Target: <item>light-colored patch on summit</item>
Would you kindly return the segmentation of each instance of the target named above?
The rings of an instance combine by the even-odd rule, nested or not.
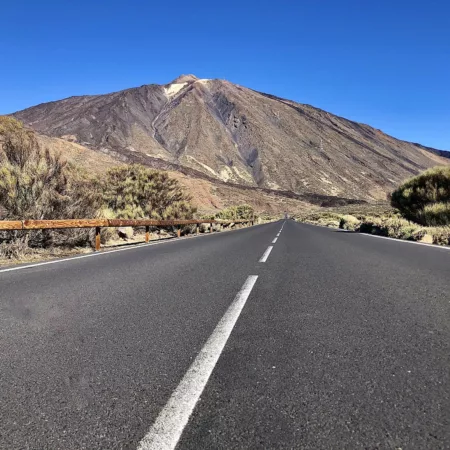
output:
[[[174,96],[185,87],[188,83],[186,82],[184,83],[175,83],[168,86],[170,87],[165,87],[164,89],[165,93],[168,97],[172,97]]]
[[[198,83],[205,85],[210,81],[212,80],[209,79],[201,79],[197,80],[197,84]]]

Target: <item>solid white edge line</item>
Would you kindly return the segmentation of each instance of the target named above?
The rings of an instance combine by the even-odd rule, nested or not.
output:
[[[247,279],[243,286],[203,347],[151,427],[149,431],[139,443],[138,450],[174,450],[203,391],[225,346],[258,277],[252,274]]]
[[[269,246],[264,253],[260,259],[259,262],[263,263],[266,262],[266,261],[270,254],[273,248],[273,246]]]
[[[24,265],[23,266],[0,269],[0,273],[28,269],[36,267],[65,262],[69,262],[75,260],[106,255],[122,251],[137,250],[151,246],[169,243],[180,242],[188,239],[219,235],[217,234],[224,233],[242,231],[248,229],[247,227],[243,229],[239,229],[223,231],[221,232],[207,233],[179,238],[164,239],[152,241],[148,243],[137,244],[129,247],[111,250],[106,250],[98,252],[66,258],[58,259],[30,264]],[[260,226],[267,224],[257,224],[250,228]]]
[[[272,244],[275,244],[277,241],[278,237],[276,237],[272,242]]]

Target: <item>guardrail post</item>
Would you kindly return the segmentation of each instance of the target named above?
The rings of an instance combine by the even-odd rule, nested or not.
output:
[[[181,228],[179,225],[177,232],[177,237],[180,238],[181,236]]]
[[[213,231],[213,225],[214,224],[210,223],[210,233],[214,232]]]
[[[145,233],[145,242],[148,243],[149,241],[149,233],[150,227],[147,225],[145,228],[146,232]]]
[[[101,229],[100,227],[96,227],[95,240],[95,251],[99,251],[100,249],[101,241],[101,237],[100,235]]]
[[[200,234],[199,233],[199,224],[196,224],[196,235]]]

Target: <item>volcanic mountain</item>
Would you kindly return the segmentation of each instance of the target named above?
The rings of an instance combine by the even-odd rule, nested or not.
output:
[[[291,192],[298,195],[312,194],[370,201],[382,199],[402,180],[432,166],[450,163],[443,152],[396,139],[370,126],[345,119],[311,106],[259,92],[219,79],[199,79],[192,75],[185,75],[166,85],[150,84],[109,94],[80,96],[38,105],[12,115],[40,133],[73,142],[107,154],[123,161],[137,161],[154,167],[180,171],[186,174],[241,186]]]

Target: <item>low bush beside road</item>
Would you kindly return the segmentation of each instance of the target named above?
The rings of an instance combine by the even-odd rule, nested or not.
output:
[[[399,216],[393,217],[354,216],[346,214],[341,215],[338,213],[317,212],[296,217],[296,220],[301,222],[330,227],[343,229],[349,231],[371,234],[388,237],[441,245],[450,245],[450,227],[425,227],[407,220]]]
[[[391,195],[391,203],[393,207],[397,209],[402,216],[409,220],[425,226],[445,226],[450,225],[450,167],[437,167],[429,169],[416,176],[411,178],[400,185]]]
[[[439,167],[427,171],[405,182],[391,195],[391,205],[386,203],[360,206],[348,206],[343,208],[323,209],[305,213],[295,217],[298,221],[357,232],[365,233],[406,240],[443,245],[450,245],[450,168],[443,168]]]

